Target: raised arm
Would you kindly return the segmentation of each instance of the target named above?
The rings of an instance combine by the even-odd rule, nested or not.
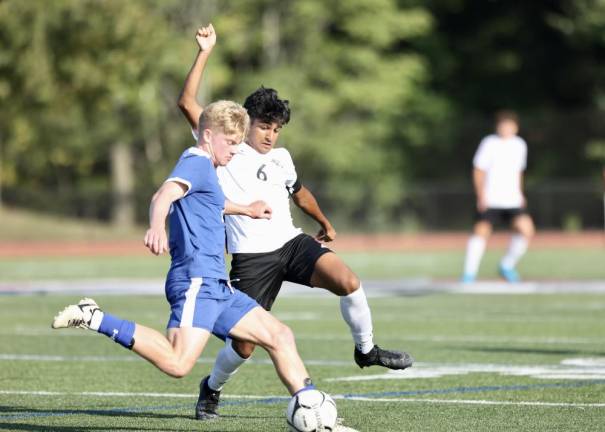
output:
[[[320,224],[321,228],[315,238],[319,241],[329,242],[335,239],[336,235],[336,232],[329,221],[321,210],[314,196],[308,189],[303,186],[301,186],[300,190],[293,194],[292,198],[295,204],[304,212]]]
[[[197,102],[197,95],[202,76],[208,59],[216,42],[216,34],[211,23],[208,27],[202,27],[196,31],[196,39],[199,49],[195,60],[187,76],[182,90],[178,100],[178,106],[186,118],[192,129],[197,130],[200,115],[204,108]]]
[[[175,201],[183,197],[187,189],[185,185],[172,181],[168,181],[161,186],[152,198],[149,211],[150,227],[145,234],[144,241],[145,246],[149,248],[152,253],[158,255],[168,251],[168,243],[165,225],[166,218],[168,214],[171,204]]]

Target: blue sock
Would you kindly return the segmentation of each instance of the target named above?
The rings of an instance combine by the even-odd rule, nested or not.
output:
[[[129,349],[131,349],[134,344],[135,322],[124,320],[106,313],[104,313],[103,318],[99,326],[98,332],[110,337],[115,342]]]

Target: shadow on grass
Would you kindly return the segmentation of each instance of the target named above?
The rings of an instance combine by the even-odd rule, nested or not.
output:
[[[191,428],[170,428],[171,431],[180,432],[200,430],[202,423],[187,415],[171,414],[163,414],[155,412],[153,408],[142,408],[136,411],[125,409],[85,409],[81,410],[75,409],[40,409],[0,405],[0,412],[4,413],[0,417],[0,430],[14,430],[38,432],[57,431],[71,432],[80,431],[108,431],[107,425],[93,426],[75,426],[45,425],[26,423],[7,423],[8,420],[17,422],[25,420],[40,419],[82,415],[95,416],[108,416],[119,423],[119,418],[155,419],[160,420],[191,420]],[[281,417],[273,416],[249,415],[222,415],[220,419],[203,422],[204,430],[216,432],[234,432],[243,431],[241,423],[231,423],[244,420],[259,420],[263,421],[281,419]],[[139,430],[143,431],[166,430],[165,425],[159,424],[155,426],[142,427],[142,425],[133,427],[125,426],[118,427],[119,430]],[[181,409],[182,405],[171,407],[163,407],[159,409]],[[221,419],[228,420],[222,423]]]

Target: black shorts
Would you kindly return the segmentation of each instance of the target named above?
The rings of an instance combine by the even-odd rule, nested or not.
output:
[[[304,234],[300,234],[275,251],[263,253],[236,253],[232,255],[230,276],[233,286],[253,298],[266,310],[270,310],[283,282],[287,281],[304,285],[311,286],[310,282],[317,260],[324,254],[332,251],[328,248],[324,247],[311,236]]]
[[[475,222],[483,221],[487,221],[493,225],[502,224],[510,224],[514,218],[528,213],[526,208],[518,208],[489,208],[483,212],[476,211],[475,218]]]

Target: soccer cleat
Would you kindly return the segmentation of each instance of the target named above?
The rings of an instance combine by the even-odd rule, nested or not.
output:
[[[209,376],[207,376],[200,382],[200,394],[196,405],[195,416],[197,420],[211,420],[219,417],[218,410],[218,406],[220,398],[220,391],[216,391],[210,388],[208,384]]]
[[[405,352],[391,351],[382,349],[375,344],[371,351],[365,354],[364,354],[356,348],[354,352],[354,359],[357,365],[361,368],[377,365],[396,370],[405,369],[413,365],[414,360],[412,356]]]
[[[475,282],[475,275],[466,273],[462,276],[461,281],[463,283],[471,283]]]
[[[90,323],[95,312],[100,311],[100,309],[95,301],[89,298],[84,298],[77,304],[68,306],[55,317],[51,326],[55,329],[64,328],[83,328],[87,329],[90,328]]]
[[[513,268],[506,268],[501,265],[499,267],[499,273],[507,282],[514,283],[520,282],[520,276],[518,272]]]

